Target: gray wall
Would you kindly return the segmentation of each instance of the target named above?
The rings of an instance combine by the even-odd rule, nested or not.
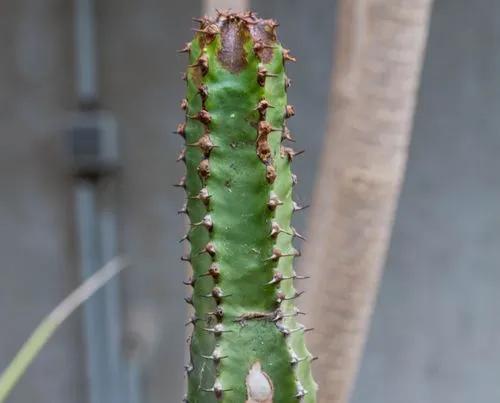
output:
[[[500,141],[496,128],[500,127],[500,86],[496,79],[500,66],[500,28],[495,18],[500,12],[500,4],[492,0],[478,0],[472,9],[466,0],[437,0],[408,170],[386,272],[361,373],[353,402],[389,403],[498,401],[500,387],[494,376],[500,372],[499,317],[494,311],[499,303],[496,288],[500,275],[496,265],[500,248],[500,184],[498,180]],[[120,245],[137,265],[123,277],[127,329],[139,342],[147,402],[180,402],[183,382],[184,338],[184,268],[177,259],[183,250],[176,241],[183,234],[183,222],[175,213],[184,195],[170,187],[183,172],[174,160],[181,141],[169,133],[183,117],[177,103],[185,91],[180,76],[186,61],[174,53],[190,37],[191,17],[199,14],[199,2],[108,0],[98,2],[99,68],[103,106],[114,113],[119,123],[125,164],[120,180]],[[0,6],[0,184],[3,191],[0,200],[0,255],[2,259],[0,292],[0,367],[7,363],[37,321],[77,284],[73,223],[71,182],[64,165],[61,138],[74,108],[71,7],[65,0],[5,0]],[[329,74],[331,64],[334,11],[329,0],[254,0],[253,7],[263,15],[278,18],[281,37],[300,61],[289,69],[294,84],[289,97],[299,113],[289,124],[308,154],[294,165],[300,179],[296,197],[303,202],[309,200],[324,129]],[[14,392],[10,402],[82,403],[86,401],[80,319],[77,314],[57,333]],[[298,218],[298,229],[305,229],[306,213]]]

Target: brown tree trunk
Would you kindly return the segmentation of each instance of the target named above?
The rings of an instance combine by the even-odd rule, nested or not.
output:
[[[313,276],[306,295],[310,322],[317,330],[311,334],[312,351],[320,356],[315,373],[320,385],[320,402],[344,403],[348,400],[357,371],[390,238],[391,229],[407,158],[407,152],[432,0],[340,0],[339,9],[335,72],[332,87],[328,131],[313,202],[309,240],[306,246],[303,269]]]

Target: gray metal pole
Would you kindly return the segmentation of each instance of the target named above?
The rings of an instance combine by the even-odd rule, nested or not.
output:
[[[122,311],[120,301],[120,286],[118,278],[114,278],[104,288],[105,305],[104,314],[105,326],[107,330],[108,361],[109,371],[110,398],[109,403],[125,403],[126,399],[125,386],[127,381],[126,374],[126,363],[123,357],[122,344],[123,338]],[[117,230],[116,193],[116,187],[113,179],[103,180],[100,190],[101,192],[100,233],[102,260],[104,263],[118,254]]]
[[[76,78],[75,83],[78,99],[81,105],[92,105],[96,103],[98,97],[97,80],[96,46],[95,29],[94,0],[74,0],[74,19],[75,65],[75,72]]]
[[[88,391],[90,403],[107,403],[106,361],[105,357],[106,335],[103,331],[104,316],[102,308],[104,304],[103,290],[99,290],[83,307],[84,315],[84,338],[86,357],[86,373],[89,387]],[[98,227],[97,216],[97,201],[95,184],[88,180],[78,179],[75,188],[75,200],[76,226],[80,251],[80,272],[82,280],[87,278],[95,272],[102,262],[99,253]]]

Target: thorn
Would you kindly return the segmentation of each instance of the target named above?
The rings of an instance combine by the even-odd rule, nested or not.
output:
[[[294,212],[299,211],[306,209],[310,207],[310,205],[301,206],[294,201],[292,202],[293,208],[293,210]]]
[[[319,357],[317,356],[312,356],[310,359],[310,361],[311,363],[319,359]]]
[[[295,62],[297,61],[296,58],[290,55],[290,50],[288,49],[283,49],[283,61],[286,62],[286,61]]]
[[[184,147],[180,152],[176,160],[178,162],[183,161],[181,162],[185,162],[185,158],[186,150]]]
[[[194,369],[193,365],[190,362],[188,365],[187,363],[184,367],[187,374],[191,373]]]
[[[281,131],[283,130],[280,128],[275,128],[270,125],[267,121],[259,121],[258,126],[258,137],[265,137],[272,132]]]
[[[191,50],[191,42],[187,42],[183,48],[177,51],[179,53],[189,53]]]
[[[292,161],[294,157],[304,153],[306,151],[304,150],[296,151],[289,147],[281,147],[281,154],[284,158],[286,156],[288,159],[288,161]]]
[[[303,329],[305,333],[306,332],[314,331],[316,329],[313,327],[309,328],[305,328]]]
[[[296,237],[304,241],[308,241],[307,240],[304,236],[297,232],[297,231],[294,227],[290,227],[292,228],[292,236],[295,237]]]
[[[181,256],[180,260],[183,261],[187,262],[191,262],[191,259],[189,255],[185,255]]]
[[[190,241],[189,234],[187,234],[183,236],[179,241],[179,243],[181,243],[187,240],[188,241]]]
[[[180,123],[179,125],[178,123],[176,130],[171,133],[176,134],[177,134],[184,138],[185,138],[185,134],[186,124],[184,123]]]
[[[277,237],[279,233],[284,233],[288,235],[292,236],[292,234],[282,229],[277,222],[273,220],[271,224],[271,232],[270,234],[271,238],[275,238]]]
[[[183,282],[184,285],[193,287],[193,289],[196,282],[196,279],[194,277],[190,277],[188,280],[184,281]]]
[[[212,360],[217,364],[219,363],[221,359],[228,358],[228,356],[226,355],[222,355],[221,349],[218,345],[214,350],[212,354],[208,356],[206,355],[201,355],[203,358]]]
[[[292,181],[292,186],[293,186],[297,185],[298,181],[298,179],[297,175],[292,173],[291,175]]]
[[[292,81],[289,77],[285,77],[285,90],[289,89],[292,83]]]
[[[265,84],[266,78],[269,77],[277,77],[277,75],[275,74],[268,73],[267,69],[265,67],[261,66],[260,65],[258,70],[257,77],[257,81],[258,83],[262,88]]]
[[[200,137],[198,141],[194,143],[187,144],[187,146],[194,147],[198,147],[201,149],[205,156],[209,156],[210,152],[215,146],[212,142],[207,132],[204,135]]]
[[[294,366],[295,366],[301,362],[303,362],[311,359],[309,358],[311,357],[307,356],[300,358],[293,352],[291,361],[290,362],[291,365]]]
[[[223,389],[222,385],[219,380],[216,380],[213,387],[209,389],[206,389],[202,388],[203,391],[208,392],[213,392],[215,395],[217,399],[221,399],[223,394],[223,392],[230,391],[233,389]]]
[[[217,306],[214,312],[208,312],[207,315],[212,316],[213,316],[219,321],[221,321],[222,320],[224,316],[224,312],[222,307],[221,306]]]
[[[205,206],[207,206],[209,203],[211,196],[208,192],[208,189],[205,187],[204,186],[196,196],[189,197],[191,198],[189,199],[196,199],[202,201]]]
[[[285,116],[284,114],[285,119],[287,119],[294,116],[295,114],[295,109],[293,105],[286,105],[285,110]]]
[[[297,381],[296,384],[296,392],[295,397],[299,399],[303,398],[307,393],[307,392],[303,387],[299,381]]]
[[[186,204],[185,202],[181,209],[176,212],[179,214],[188,214],[187,206],[187,202]]]
[[[210,171],[208,159],[203,159],[200,163],[197,169],[198,171],[199,176],[203,179],[207,179],[210,175]]]
[[[279,284],[284,278],[283,279],[283,274],[280,272],[276,272],[273,276],[272,280],[267,283],[266,284],[266,285],[270,285]]]
[[[276,46],[272,45],[267,45],[261,40],[257,40],[259,41],[256,41],[253,47],[254,52],[257,53],[265,49],[276,49]]]
[[[204,54],[200,56],[196,62],[190,65],[187,66],[190,68],[195,68],[199,67],[201,72],[202,76],[205,76],[208,72],[209,68],[208,63],[208,55]]]
[[[185,98],[181,100],[180,105],[181,109],[185,111],[187,110],[188,106],[188,102],[186,98]]]
[[[209,332],[214,333],[215,336],[219,336],[223,333],[228,332],[232,332],[232,330],[225,330],[223,325],[222,323],[218,323],[212,328],[204,328],[205,331]]]
[[[283,205],[283,203],[277,196],[274,192],[271,192],[270,198],[267,204],[269,209],[272,211],[274,211],[278,206]]]
[[[262,119],[264,119],[266,112],[267,109],[270,108],[274,108],[267,100],[263,99],[258,103],[258,105],[256,108],[257,112],[258,111],[261,118]]]
[[[280,290],[277,294],[277,301],[280,305],[281,303],[281,302],[295,299],[301,296],[304,292],[305,291],[301,291],[299,292],[295,291],[293,295],[290,297],[286,297],[286,295],[281,291]]]
[[[187,304],[192,305],[193,305],[193,301],[192,296],[186,296],[184,299]]]
[[[200,276],[211,276],[217,283],[217,279],[218,281],[220,275],[220,271],[219,267],[217,263],[212,263],[209,269],[209,270],[205,273]]]
[[[216,252],[214,244],[212,242],[208,242],[204,248],[199,252],[198,251],[198,255],[200,255],[204,253],[208,253],[211,257],[214,257]]]
[[[281,250],[276,247],[274,247],[272,253],[272,255],[268,258],[263,261],[277,261],[280,257],[284,256],[283,255],[281,251]]]
[[[183,72],[181,75],[181,78],[182,80],[187,82],[187,73]]]
[[[193,325],[195,325],[197,321],[202,320],[196,317],[197,316],[193,316],[188,320],[189,321],[185,323],[185,326],[188,326],[192,324]]]
[[[206,35],[211,37],[214,36],[220,32],[220,31],[217,25],[213,23],[210,23],[202,29],[192,29],[196,32],[206,34]],[[210,20],[206,19],[204,23],[206,23]]]
[[[181,177],[181,178],[178,183],[173,185],[175,187],[179,187],[185,189],[186,189],[186,176],[185,176]]]
[[[290,130],[286,127],[285,127],[282,133],[281,141],[287,140],[293,142],[295,142],[295,140],[292,136]]]
[[[227,297],[231,295],[224,295],[223,292],[220,287],[214,287],[210,293],[206,295],[203,296],[206,298],[214,298],[215,301],[218,306],[221,302],[223,297]]]
[[[202,109],[195,115],[188,115],[187,117],[191,119],[197,120],[201,122],[206,125],[210,123],[211,121],[211,116],[209,112],[204,109]]]

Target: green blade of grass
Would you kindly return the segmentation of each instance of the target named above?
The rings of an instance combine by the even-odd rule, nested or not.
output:
[[[129,265],[127,261],[120,257],[115,257],[86,280],[60,303],[49,315],[45,317],[21,348],[8,366],[0,375],[0,403],[3,403],[26,370],[55,331],[78,307],[93,295],[96,291],[107,283],[112,278]]]

